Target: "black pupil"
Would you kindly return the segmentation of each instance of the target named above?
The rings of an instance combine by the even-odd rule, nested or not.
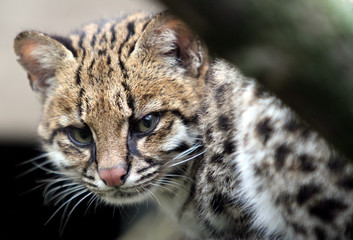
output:
[[[90,138],[90,132],[86,130],[82,129],[80,129],[79,132],[79,134],[82,139],[86,139]]]
[[[152,115],[147,115],[146,117],[142,119],[143,125],[147,128],[149,129],[151,127],[152,121]]]

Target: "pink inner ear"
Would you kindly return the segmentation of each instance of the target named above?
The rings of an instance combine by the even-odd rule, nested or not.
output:
[[[37,81],[40,75],[40,65],[36,58],[32,55],[33,51],[37,48],[39,44],[36,42],[32,40],[23,40],[22,44],[20,46],[18,53],[20,57],[20,61],[23,66],[25,67],[28,72],[28,77],[30,81],[31,87]]]

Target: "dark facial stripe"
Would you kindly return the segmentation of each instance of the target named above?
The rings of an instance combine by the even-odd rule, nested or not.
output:
[[[62,127],[58,127],[60,128],[55,129],[51,134],[49,138],[49,139],[46,140],[47,139],[44,139],[45,141],[46,142],[50,144],[53,144],[54,138],[55,138],[57,134],[61,133],[65,133],[66,132],[66,128]]]
[[[129,22],[127,25],[128,34],[127,35],[125,39],[120,46],[118,51],[119,61],[119,65],[122,72],[125,78],[129,77],[127,75],[127,73],[125,67],[125,65],[121,58],[121,55],[122,49],[129,40],[131,37],[131,36],[135,34],[135,26],[134,22]]]
[[[151,179],[159,173],[157,171],[153,171],[155,172],[152,172],[148,174],[141,176],[140,179],[137,180],[136,183],[140,183],[146,180],[147,179]]]
[[[127,148],[130,154],[140,157],[142,156],[138,149],[137,148],[137,143],[135,138],[129,133],[128,135],[127,142]]]
[[[116,29],[115,31],[116,24],[113,24],[110,30],[112,35],[111,36],[111,41],[110,39],[111,45],[111,49],[113,49],[114,44],[116,40]]]
[[[82,31],[79,36],[79,44],[78,42],[79,47],[83,50],[85,50],[83,46],[83,42],[86,36],[86,33],[83,31]]]
[[[153,165],[137,170],[137,173],[140,174],[144,172],[145,172],[155,166]]]
[[[85,95],[85,90],[82,88],[81,88],[79,93],[78,102],[77,100],[77,105],[76,105],[79,112],[80,119],[82,116],[83,109],[82,106],[82,100],[84,93]]]
[[[99,26],[98,25],[96,33],[94,34],[90,43],[91,46],[94,47],[97,40],[97,37],[101,31],[101,27]]]
[[[80,76],[82,68],[82,65],[80,65],[76,71],[75,76],[76,84],[79,85],[80,85],[81,81],[81,77]]]
[[[171,113],[177,116],[182,120],[185,125],[189,124],[190,123],[197,123],[198,119],[198,116],[197,115],[189,117],[187,117],[184,115],[178,110],[175,110],[171,111]]]

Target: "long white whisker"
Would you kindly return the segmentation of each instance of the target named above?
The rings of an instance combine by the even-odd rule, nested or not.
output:
[[[161,203],[160,202],[153,192],[152,192],[147,188],[142,187],[144,190],[150,193],[150,197],[151,195],[157,202],[160,207],[161,205]]]
[[[197,143],[188,149],[182,152],[173,158],[172,161],[180,159],[190,154],[196,150],[203,145],[199,142],[197,142]]]
[[[46,168],[37,163],[34,162],[32,163],[40,169],[46,172],[59,175],[62,175],[62,172],[53,170],[48,168]]]
[[[191,157],[181,161],[175,163],[169,166],[172,167],[173,167],[186,162],[198,157],[202,155],[202,153],[203,155],[205,151],[203,151]]]
[[[177,189],[185,192],[184,185],[183,185],[180,183],[175,182],[171,181],[170,181],[158,180],[160,181],[156,181],[160,184],[159,186],[164,187],[162,186],[161,185],[166,185],[174,188],[178,188]]]
[[[34,163],[35,160],[32,160],[32,162],[30,162],[36,166],[30,168],[22,173],[16,176],[16,179],[20,178],[38,169],[40,169],[40,167],[44,167],[42,166],[49,164],[50,162],[51,161],[47,160],[41,163]]]
[[[67,214],[65,222],[62,227],[61,231],[64,231],[65,228],[71,216],[71,215],[78,205],[88,197],[93,194],[90,192],[88,192],[85,196],[80,199],[72,208],[70,212]]]
[[[174,194],[174,192],[170,189],[164,186],[158,184],[152,183],[149,184],[156,187],[158,187],[162,188]]]
[[[25,161],[17,164],[16,166],[22,166],[32,162],[43,158],[47,157],[52,153],[44,153],[42,154],[41,154],[38,156]]]
[[[53,195],[53,200],[57,199],[56,200],[54,203],[54,206],[58,205],[60,202],[68,196],[74,193],[83,189],[85,189],[85,187],[83,186],[76,186],[78,187],[68,189],[64,191],[60,192],[54,196]]]
[[[61,209],[72,201],[72,200],[86,192],[87,192],[87,189],[85,189],[77,193],[73,196],[64,202],[51,216],[45,223],[44,225],[47,225],[53,218]]]
[[[77,183],[73,183],[71,184],[67,184],[67,186],[73,185],[77,185],[78,186],[71,188],[66,189],[63,191],[58,191],[62,188],[65,188],[63,184],[63,186],[59,186],[55,188],[52,189],[54,190],[45,195],[45,203],[49,203],[54,201],[55,200],[54,206],[55,206],[63,199],[67,196],[77,191],[85,188],[86,187],[82,186],[75,184]],[[54,194],[55,193],[57,194]]]
[[[91,198],[88,202],[87,208],[84,213],[84,215],[85,217],[90,207],[92,206],[93,202],[95,202],[97,200],[98,196],[94,194],[91,196]]]

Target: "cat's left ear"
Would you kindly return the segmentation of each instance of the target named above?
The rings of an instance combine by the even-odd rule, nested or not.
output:
[[[177,65],[184,69],[186,74],[193,77],[199,76],[202,71],[202,66],[206,65],[207,59],[207,52],[206,48],[199,39],[184,22],[167,12],[163,12],[155,17],[148,25],[142,35],[138,44],[142,48],[151,50],[164,57],[166,61],[170,63],[171,67]]]
[[[57,70],[64,67],[64,65],[75,63],[73,52],[71,51],[61,43],[52,37],[43,33],[37,32],[27,31],[18,34],[14,42],[14,49],[18,58],[18,62],[22,65],[27,72],[31,87],[32,87],[33,91],[37,93],[41,99],[43,101],[52,87],[55,87],[55,75]]]

